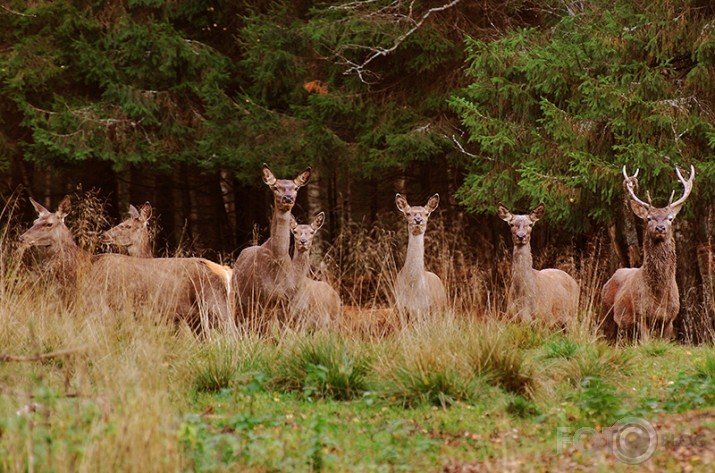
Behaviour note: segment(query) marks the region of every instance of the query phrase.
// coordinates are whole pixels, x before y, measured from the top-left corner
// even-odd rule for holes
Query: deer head
[[[294,237],[296,251],[303,252],[309,251],[312,245],[313,238],[318,230],[323,226],[325,218],[324,212],[320,212],[313,220],[310,224],[298,224],[294,217],[291,214],[291,231]]]
[[[58,206],[57,212],[51,212],[30,197],[30,201],[38,214],[38,218],[33,222],[33,226],[21,235],[20,239],[23,244],[31,246],[42,246],[47,247],[55,245],[60,245],[67,239],[72,240],[71,234],[63,221],[70,211],[71,207],[69,196],[65,196]]]
[[[691,164],[689,179],[684,179],[679,169],[675,168],[677,176],[684,188],[683,195],[677,201],[673,202],[675,191],[672,192],[666,207],[658,208],[653,206],[649,192],[646,191],[647,203],[638,198],[635,192],[637,171],[633,176],[628,176],[625,165],[623,166],[624,185],[630,196],[630,206],[635,215],[646,221],[646,233],[655,241],[664,241],[672,238],[672,223],[675,218],[692,191],[693,184],[693,180],[695,173],[694,168]]]
[[[403,213],[407,221],[409,234],[414,235],[420,235],[425,233],[427,222],[431,214],[438,207],[439,201],[439,195],[435,194],[427,200],[428,201],[424,207],[411,207],[408,203],[405,197],[398,193],[394,199],[398,209]]]
[[[139,210],[130,203],[129,210],[129,217],[118,225],[104,232],[101,237],[102,243],[111,244],[121,247],[139,246],[144,243],[147,236],[149,220],[152,214],[152,205],[147,201]]]
[[[298,189],[308,183],[311,173],[311,167],[307,168],[294,179],[277,179],[265,162],[262,168],[263,179],[264,183],[270,187],[274,194],[274,200],[276,208],[284,212],[290,211],[295,203]]]
[[[536,222],[542,218],[545,212],[545,206],[542,202],[527,215],[518,215],[512,214],[510,210],[501,203],[497,203],[497,208],[498,214],[500,218],[509,224],[514,245],[525,245],[530,243],[530,238],[533,226]]]

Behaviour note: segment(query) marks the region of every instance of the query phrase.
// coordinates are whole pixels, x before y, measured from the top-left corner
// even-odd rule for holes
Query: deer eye
[[[646,219],[648,222],[652,221],[652,217],[651,216],[647,216]]]

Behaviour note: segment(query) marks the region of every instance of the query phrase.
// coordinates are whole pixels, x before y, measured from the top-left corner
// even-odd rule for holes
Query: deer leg
[[[618,335],[618,326],[615,321],[613,315],[613,310],[609,310],[600,322],[599,328],[605,339],[609,342],[615,343]]]
[[[671,340],[673,335],[673,323],[672,321],[668,323],[667,323],[663,331],[663,338],[666,340]]]

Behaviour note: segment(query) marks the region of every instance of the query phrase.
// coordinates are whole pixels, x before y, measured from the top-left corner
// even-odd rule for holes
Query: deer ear
[[[294,184],[299,187],[305,186],[308,182],[310,178],[311,174],[311,167],[308,167],[294,179]]]
[[[262,166],[262,176],[264,183],[268,185],[269,186],[273,186],[277,180],[274,174],[270,169],[267,164],[264,163]]]
[[[440,198],[438,193],[436,193],[431,197],[429,198],[425,207],[431,214],[438,207]]]
[[[545,211],[545,205],[541,202],[537,207],[532,210],[529,216],[530,219],[534,222],[538,221],[539,220],[544,217]]]
[[[315,231],[319,230],[323,225],[325,220],[325,214],[324,212],[320,212],[314,219],[311,223],[311,228]]]
[[[152,215],[153,209],[150,203],[148,201],[143,204],[140,213],[141,218],[146,224]]]
[[[507,222],[511,221],[512,217],[513,217],[509,209],[500,202],[497,205],[497,213],[499,217],[503,220]]]
[[[58,208],[56,213],[58,217],[62,220],[68,215],[71,209],[71,202],[69,196],[65,196],[58,206]]]
[[[36,201],[31,197],[29,199],[35,210],[40,217],[47,215],[51,213],[43,206]]]
[[[398,209],[402,212],[406,212],[409,208],[410,207],[405,197],[398,193],[395,197],[395,202]]]
[[[130,218],[134,219],[138,219],[140,218],[140,214],[137,208],[131,204],[129,206],[129,214]]]
[[[629,202],[631,209],[635,215],[644,220],[647,218],[648,214],[648,209],[647,209],[638,203],[631,199],[630,198]]]
[[[291,213],[290,218],[290,227],[291,231],[293,231],[297,228],[298,224],[294,216]]]

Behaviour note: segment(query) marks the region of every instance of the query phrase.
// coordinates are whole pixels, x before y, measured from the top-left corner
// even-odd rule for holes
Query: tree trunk
[[[312,169],[311,178],[306,186],[307,194],[308,209],[307,222],[309,222],[322,210],[320,186],[320,174],[317,167]],[[313,262],[317,262],[321,260],[323,255],[323,239],[320,232],[317,232],[314,237],[312,246],[311,259]]]
[[[227,168],[221,168],[219,177],[220,181],[221,199],[222,197],[223,206],[227,219],[228,233],[229,233],[227,242],[230,247],[235,247],[236,245],[237,221],[234,180],[232,173]]]
[[[637,267],[641,266],[641,257],[635,221],[635,216],[630,207],[630,198],[624,183],[624,203],[622,211],[623,213],[623,231],[628,253],[628,259],[627,263],[629,267]],[[622,254],[620,259],[623,259]]]

